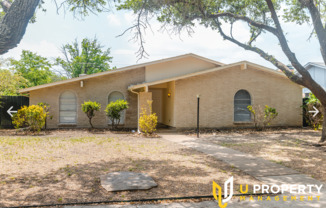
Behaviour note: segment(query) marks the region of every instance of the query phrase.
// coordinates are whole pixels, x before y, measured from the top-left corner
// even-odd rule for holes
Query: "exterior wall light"
[[[168,94],[168,97],[171,97],[171,92],[168,92],[167,96]]]

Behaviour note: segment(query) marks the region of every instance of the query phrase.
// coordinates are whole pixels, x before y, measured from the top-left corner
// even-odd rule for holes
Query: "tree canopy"
[[[27,80],[18,73],[14,73],[10,70],[6,69],[0,69],[0,96],[14,96],[19,95],[18,90],[28,86],[28,80]]]
[[[63,68],[66,73],[67,77],[72,78],[77,77],[81,74],[91,74],[99,72],[107,71],[111,69],[110,64],[112,62],[112,58],[110,55],[110,48],[104,50],[104,46],[103,46],[98,42],[97,38],[92,39],[84,38],[79,46],[77,39],[71,44],[67,44],[62,47],[62,52],[65,58],[57,58],[57,63]]]
[[[5,54],[9,50],[16,47],[20,42],[24,35],[27,27],[30,22],[34,22],[36,19],[35,13],[38,7],[39,8],[46,12],[46,8],[41,7],[45,0],[0,0],[0,55]],[[74,16],[78,16],[82,18],[92,13],[94,14],[109,10],[109,0],[94,0],[90,1],[80,0],[53,0],[58,12],[61,10],[64,12],[68,11],[73,13]]]
[[[282,22],[291,22],[299,25],[305,23],[313,25],[313,33],[317,38],[319,42],[322,56],[326,64],[326,30],[325,26],[326,14],[326,4],[324,1],[314,0],[243,0],[236,1],[228,0],[185,0],[181,1],[171,0],[126,0],[117,8],[132,10],[138,15],[137,20],[135,25],[129,28],[129,30],[134,30],[139,40],[143,42],[142,34],[149,23],[148,18],[155,17],[159,21],[165,25],[171,25],[178,33],[184,29],[191,31],[195,25],[196,22],[214,30],[218,33],[225,39],[245,49],[256,53],[279,69],[291,80],[310,89],[322,103],[326,113],[326,92],[311,76],[297,58],[294,52],[290,47],[285,33],[282,27]],[[266,48],[261,48],[255,44],[256,39],[265,33],[275,36],[284,54],[298,73],[294,73],[287,65],[279,60],[276,54],[269,54]],[[241,22],[248,25],[249,34],[247,41],[242,41],[232,34],[237,22]],[[321,141],[326,141],[326,116],[323,125],[324,126]],[[143,44],[141,44],[140,55],[144,54]],[[228,25],[230,29],[226,32],[224,25]]]
[[[52,65],[46,58],[29,51],[23,50],[21,56],[19,60],[11,59],[10,62],[10,66],[12,70],[16,73],[18,73],[27,80],[28,80],[28,85],[29,87],[38,85],[45,84],[64,79],[64,77],[60,77],[50,70],[52,66]]]

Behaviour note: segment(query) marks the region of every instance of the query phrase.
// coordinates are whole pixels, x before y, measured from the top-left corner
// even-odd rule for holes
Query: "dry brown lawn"
[[[0,207],[11,206],[78,202],[108,200],[120,200],[186,196],[211,195],[211,184],[213,180],[222,185],[231,175],[235,176],[235,185],[259,183],[252,177],[224,163],[206,155],[174,144],[159,138],[141,138],[131,134],[114,134],[108,131],[92,132],[81,130],[50,131],[48,134],[39,136],[20,136],[12,135],[13,131],[0,130]],[[158,183],[158,187],[144,191],[107,192],[100,185],[99,176],[114,171],[131,171],[148,173]]]
[[[202,139],[227,147],[257,156],[291,168],[320,180],[326,182],[326,146],[317,144],[320,138],[321,132],[308,129],[281,129],[279,130],[269,130],[261,132],[251,131],[253,130],[231,131],[224,131],[212,133],[208,133],[201,135]]]

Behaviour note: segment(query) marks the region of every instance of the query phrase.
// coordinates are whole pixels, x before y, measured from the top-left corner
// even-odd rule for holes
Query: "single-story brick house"
[[[250,104],[263,106],[268,105],[274,107],[280,114],[272,124],[276,126],[302,126],[301,106],[302,100],[302,87],[292,82],[280,72],[246,61],[229,64],[225,64],[193,54],[187,54],[179,56],[126,67],[110,71],[87,75],[76,78],[28,88],[20,90],[20,93],[28,93],[30,97],[30,105],[42,102],[48,103],[51,107],[50,114],[54,117],[48,123],[48,128],[73,127],[89,127],[88,119],[81,109],[82,102],[90,100],[99,102],[103,107],[93,119],[94,127],[108,128],[109,121],[104,112],[105,107],[109,102],[120,98],[128,101],[130,107],[123,114],[122,125],[127,128],[137,128],[140,109],[147,106],[147,100],[153,100],[152,109],[158,116],[159,123],[178,128],[196,128],[197,95],[200,95],[200,127],[219,128],[245,126],[253,126],[251,115],[246,106]]]

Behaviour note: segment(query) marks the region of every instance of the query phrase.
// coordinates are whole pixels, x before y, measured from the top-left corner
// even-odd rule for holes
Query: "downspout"
[[[138,134],[142,133],[140,132],[139,123],[139,92],[136,92],[132,90],[134,89],[130,88],[130,91],[135,94],[137,94],[137,130]]]

